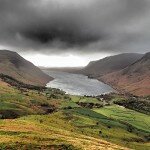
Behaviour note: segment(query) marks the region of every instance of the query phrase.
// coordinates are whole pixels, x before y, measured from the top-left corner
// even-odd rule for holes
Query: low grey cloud
[[[46,52],[47,53],[62,53],[66,52],[85,53],[109,52],[113,53],[118,52],[144,52],[149,51],[150,43],[150,32],[149,28],[150,24],[150,0],[78,0],[71,0],[73,1],[65,0],[0,0],[0,45],[1,45],[15,49],[18,51],[27,51],[25,52],[33,51],[40,53]]]

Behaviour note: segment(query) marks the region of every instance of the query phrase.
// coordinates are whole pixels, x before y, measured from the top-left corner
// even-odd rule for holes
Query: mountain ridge
[[[108,84],[109,84],[118,89],[122,89],[124,91],[140,96],[150,95],[150,52],[147,52],[142,58],[138,60],[134,63],[119,71],[108,74],[104,76],[98,78],[98,79],[103,81]]]
[[[95,77],[104,76],[102,75],[106,74],[123,69],[124,68],[133,63],[139,59],[143,56],[143,54],[133,53],[125,53],[116,55],[112,56],[109,56],[99,60],[90,62],[87,66],[80,70],[79,73],[84,74],[89,76],[90,75],[91,77]]]
[[[9,50],[0,50],[0,73],[2,73],[11,76],[20,81],[28,84],[37,85],[41,85],[43,86],[48,82],[53,79],[53,78],[47,75],[43,72],[37,67],[30,62],[25,59],[17,53]]]

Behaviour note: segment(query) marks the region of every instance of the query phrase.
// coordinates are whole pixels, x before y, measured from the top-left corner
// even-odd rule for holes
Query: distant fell
[[[102,80],[108,84],[109,84],[117,88],[117,89],[121,89],[125,91],[129,92],[133,94],[141,96],[150,95],[150,52],[148,53],[146,53],[143,57],[132,64],[127,66],[127,67],[119,71],[108,74],[99,78],[101,80]]]
[[[124,54],[120,54],[112,56],[106,57],[97,61],[93,61],[91,62],[85,67],[78,72],[92,77],[99,77],[104,75],[110,73],[123,69],[129,65],[130,65],[141,58],[143,55],[144,54],[132,53],[122,53]]]
[[[38,85],[44,85],[49,81],[53,79],[51,77],[47,75],[43,72],[37,67],[30,62],[26,60],[17,53],[12,51],[6,50],[0,50],[0,73],[11,76],[16,79],[27,84]]]

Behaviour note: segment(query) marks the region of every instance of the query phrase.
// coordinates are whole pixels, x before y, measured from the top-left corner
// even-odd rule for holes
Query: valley
[[[150,29],[150,0],[0,0],[0,150],[150,150]]]
[[[69,73],[63,72],[59,70],[45,70],[42,72],[46,78],[50,75],[50,79],[54,80],[47,84],[54,84],[58,86],[49,87],[42,84],[38,85],[37,82],[33,84],[28,84],[28,82],[23,82],[29,78],[24,78],[24,80],[19,80],[18,76],[12,76],[11,72],[6,74],[4,71],[0,74],[0,149],[5,150],[16,150],[20,149],[24,150],[28,149],[61,150],[116,150],[125,150],[131,149],[140,150],[149,150],[150,146],[150,110],[149,112],[150,104],[150,96],[146,94],[144,96],[134,95],[129,92],[117,92],[107,85],[101,83],[97,80],[88,78],[88,77],[77,73],[77,68],[74,73]],[[71,92],[66,90],[64,87],[68,88],[72,85]],[[136,62],[130,66],[136,65]],[[143,57],[141,60],[143,63]],[[97,77],[91,76],[95,78]]]

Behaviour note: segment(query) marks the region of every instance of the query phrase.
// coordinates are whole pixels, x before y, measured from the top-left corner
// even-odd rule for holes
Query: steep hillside
[[[120,89],[124,91],[132,93],[136,95],[150,95],[150,52],[146,54],[141,58],[141,59],[130,65],[124,69],[120,71],[108,74],[99,78],[101,80],[102,80],[107,83],[110,84],[118,89]]]
[[[15,52],[10,51],[6,50],[0,50],[0,73],[1,73],[14,77],[16,79],[25,83],[37,85],[44,85],[49,81],[53,79],[41,71],[38,67],[35,66],[30,62],[26,60],[25,59]]]
[[[97,61],[90,62],[86,67],[79,71],[79,73],[85,74],[91,77],[99,77],[105,74],[114,72],[115,71],[121,70],[122,69],[133,63],[139,59],[143,56],[142,54],[132,53],[123,53],[125,54],[121,54],[113,56],[107,57],[103,59],[101,59]]]

